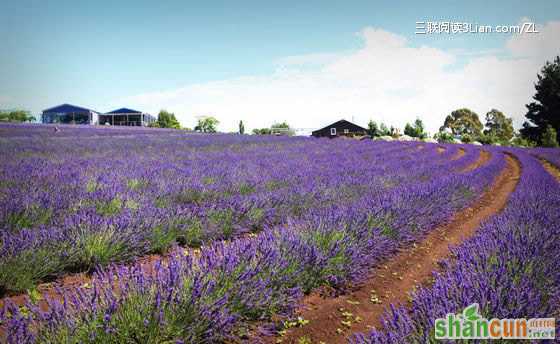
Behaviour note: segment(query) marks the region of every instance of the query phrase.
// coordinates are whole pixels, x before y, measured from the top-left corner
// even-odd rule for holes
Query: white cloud
[[[560,21],[556,21],[554,22],[550,22],[545,25],[536,25],[536,29],[539,33],[526,33],[514,35],[507,43],[506,45],[513,55],[517,57],[543,57],[550,60],[560,53],[560,45],[559,41],[560,33]],[[522,25],[526,23],[531,23],[531,20],[527,18],[523,18],[518,24]]]
[[[299,55],[295,55],[283,57],[275,61],[279,67],[308,66],[321,66],[332,62],[344,55],[344,53],[312,53],[314,54]]]
[[[550,59],[560,48],[556,37],[560,37],[560,22],[550,22],[539,28],[540,34],[527,34],[511,36],[504,48],[512,57],[502,58],[490,53],[473,54],[465,64],[458,68],[451,68],[460,54],[426,46],[411,47],[405,37],[379,29],[365,28],[360,34],[364,44],[358,51],[339,53],[323,53],[288,57],[277,61],[278,67],[275,73],[267,76],[249,76],[190,85],[177,89],[137,95],[121,101],[155,113],[162,107],[176,112],[184,125],[193,126],[197,115],[213,115],[221,121],[220,130],[236,130],[238,121],[243,120],[248,128],[267,127],[274,122],[286,120],[297,128],[318,128],[340,118],[354,119],[357,124],[366,125],[369,118],[402,128],[407,121],[413,121],[417,115],[422,118],[431,132],[435,132],[450,111],[462,107],[468,107],[479,113],[481,117],[492,108],[498,108],[514,118],[514,122],[518,127],[522,122],[526,103],[531,100],[536,75],[546,59]]]

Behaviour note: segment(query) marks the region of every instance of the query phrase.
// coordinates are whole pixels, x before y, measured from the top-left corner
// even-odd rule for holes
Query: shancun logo
[[[438,318],[435,322],[435,338],[438,339],[542,339],[555,339],[555,318],[539,318],[527,319],[523,318],[515,319],[487,319],[482,317],[479,313],[479,307],[478,303],[474,303],[464,309],[462,313],[456,314],[449,313],[445,318]]]

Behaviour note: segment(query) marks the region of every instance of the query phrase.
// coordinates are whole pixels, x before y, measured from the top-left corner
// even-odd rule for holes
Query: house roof
[[[343,120],[340,120],[331,124],[320,129],[315,130],[314,132],[317,132],[322,130],[327,129],[331,127],[336,127],[342,125],[350,125],[355,127],[358,129],[366,131],[368,130],[360,126],[346,120],[342,119]]]
[[[106,113],[109,114],[130,114],[134,113],[134,114],[138,113],[142,113],[143,112],[127,108],[120,108]]]
[[[94,112],[98,113],[98,111],[93,110],[86,108],[73,105],[65,103],[54,107],[43,110],[43,113],[62,113],[83,112]]]

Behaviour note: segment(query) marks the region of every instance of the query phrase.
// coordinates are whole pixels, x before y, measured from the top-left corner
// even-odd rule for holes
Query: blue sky
[[[364,47],[364,38],[359,33],[368,27],[386,31],[407,39],[406,46],[412,48],[425,46],[454,54],[454,62],[445,66],[446,70],[463,67],[474,56],[491,54],[505,60],[512,54],[503,47],[512,35],[504,34],[476,35],[414,35],[415,22],[423,20],[465,21],[487,25],[516,24],[523,17],[542,25],[560,19],[560,2],[555,0],[534,2],[526,1],[339,1],[209,1],[199,2],[177,1],[4,1],[0,2],[0,41],[2,45],[0,56],[0,108],[22,107],[36,112],[56,104],[67,102],[104,111],[120,106],[160,108],[178,106],[177,102],[153,104],[137,100],[139,95],[169,92],[186,87],[247,77],[268,77],[278,72],[280,61],[289,56],[314,56],[322,54],[350,54]],[[182,113],[183,122],[190,123],[188,117],[196,114]],[[133,101],[137,104],[120,104],[121,101]]]

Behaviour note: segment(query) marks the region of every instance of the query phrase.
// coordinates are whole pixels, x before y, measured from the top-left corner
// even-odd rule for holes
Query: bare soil
[[[560,182],[560,168],[551,163],[544,159],[540,159],[541,162],[544,168]]]
[[[520,178],[521,169],[519,161],[506,154],[506,167],[494,181],[491,187],[471,206],[456,213],[447,224],[434,229],[422,240],[413,246],[404,249],[372,271],[370,277],[350,293],[334,298],[325,297],[316,292],[304,298],[303,303],[297,313],[304,319],[309,321],[308,325],[290,329],[283,337],[265,338],[267,342],[297,343],[304,339],[312,343],[346,343],[349,335],[356,332],[365,332],[380,324],[382,316],[390,304],[405,304],[409,299],[409,293],[419,286],[429,284],[432,280],[434,271],[438,271],[438,261],[449,256],[449,245],[458,245],[473,235],[482,222],[503,210],[510,195],[514,190]]]
[[[472,164],[471,164],[460,171],[461,172],[468,172],[476,169],[486,164],[489,160],[491,156],[491,155],[488,151],[484,150],[480,150],[478,159]]]
[[[455,160],[459,159],[465,155],[465,150],[463,148],[459,148],[459,149],[455,155],[451,158],[451,160]]]

